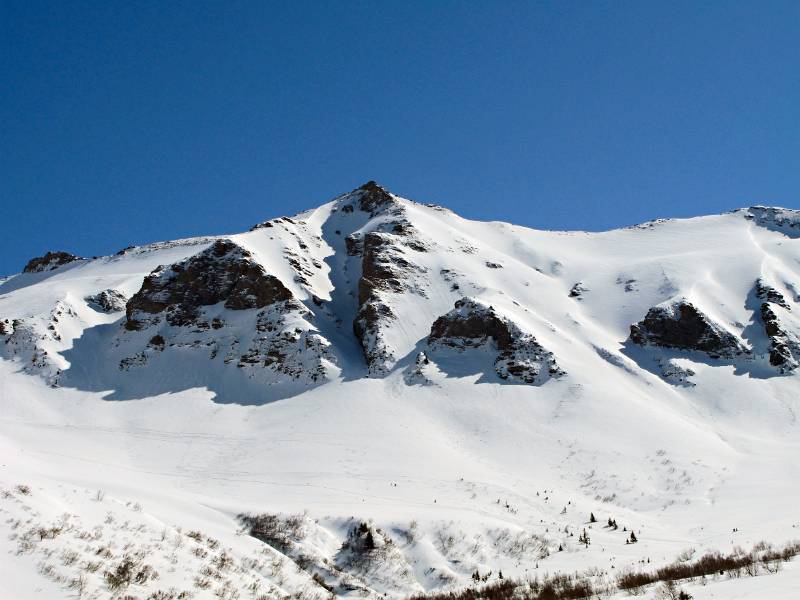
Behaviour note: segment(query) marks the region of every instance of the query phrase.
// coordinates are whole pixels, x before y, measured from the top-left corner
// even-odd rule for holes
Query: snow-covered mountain
[[[538,231],[503,223],[470,222],[442,207],[405,200],[370,182],[313,210],[256,224],[250,232],[129,247],[111,256],[83,259],[64,252],[49,252],[0,284],[0,508],[7,533],[0,542],[0,597],[74,597],[70,582],[83,572],[86,597],[112,594],[106,573],[126,557],[161,574],[122,587],[137,598],[174,588],[199,598],[274,595],[401,595],[470,584],[474,571],[520,576],[593,566],[604,569],[670,561],[687,548],[713,549],[800,537],[798,438],[800,326],[800,211],[756,206],[717,216],[657,221],[604,233]],[[638,543],[602,523],[611,517],[637,533]],[[63,529],[51,537],[34,532],[55,522]],[[592,544],[578,544],[578,532],[592,528]],[[586,525],[590,512],[603,522]]]

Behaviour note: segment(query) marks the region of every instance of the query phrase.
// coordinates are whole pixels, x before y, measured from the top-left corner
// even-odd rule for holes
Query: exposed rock
[[[248,349],[239,359],[237,367],[246,368],[254,366],[265,367],[294,379],[305,379],[311,382],[317,382],[326,376],[329,366],[335,362],[329,350],[330,343],[314,329],[298,326],[300,320],[307,320],[312,314],[299,302],[293,299],[270,305],[258,313],[256,324],[257,334],[253,339]]]
[[[692,369],[683,367],[672,360],[660,361],[661,374],[664,379],[673,384],[688,387],[694,387],[696,384],[689,379],[696,374]]]
[[[781,373],[787,373],[797,368],[800,363],[800,339],[788,328],[783,325],[777,312],[788,310],[780,305],[764,301],[761,305],[761,316],[765,331],[770,340],[769,359],[770,364],[778,368]]]
[[[462,298],[456,302],[453,310],[437,319],[433,324],[427,342],[433,349],[444,346],[462,351],[473,348],[485,347],[491,344],[497,353],[494,364],[495,371],[502,379],[511,379],[530,384],[540,384],[552,377],[557,377],[563,374],[556,362],[552,353],[544,349],[531,334],[525,332],[517,325],[509,319],[501,316],[490,306],[471,298]]]
[[[46,348],[48,342],[56,339],[56,334],[51,331],[47,331],[34,321],[27,319],[15,319],[11,322],[5,321],[4,326],[5,333],[0,353],[3,358],[17,360],[25,373],[42,375],[50,385],[56,385],[60,371],[55,361]]]
[[[486,261],[485,264],[486,267],[492,269],[502,269],[503,267],[501,264],[489,261]]]
[[[388,234],[370,232],[364,236],[362,260],[362,273],[359,283],[359,304],[364,304],[376,290],[383,290],[395,292],[402,292],[404,288],[402,279],[413,267],[411,263],[403,257],[401,252],[393,243],[392,237]]]
[[[360,256],[363,251],[363,234],[356,232],[349,235],[345,238],[346,251],[348,256]]]
[[[249,231],[255,231],[259,229],[268,228],[273,228],[273,224],[272,220],[268,220],[263,222],[262,222],[255,225],[251,227]]]
[[[181,326],[196,324],[198,308],[224,302],[225,308],[236,310],[262,308],[276,302],[290,299],[292,295],[279,279],[266,273],[261,265],[254,261],[248,251],[229,240],[217,240],[207,249],[181,262],[168,267],[161,267],[145,278],[141,288],[128,302],[126,308],[127,319],[126,328],[130,330],[140,329],[153,320],[151,316],[163,313],[170,325]]]
[[[766,283],[763,279],[759,278],[756,282],[755,287],[755,291],[756,297],[767,302],[769,302],[780,305],[788,310],[792,309],[782,294],[774,288]]]
[[[85,300],[96,309],[107,313],[125,310],[127,299],[124,294],[114,289],[106,289],[96,294],[86,297]]]
[[[36,273],[50,271],[55,269],[61,266],[81,259],[77,256],[66,252],[57,251],[55,252],[48,252],[44,255],[40,257],[36,257],[29,260],[23,270],[23,273]]]
[[[751,220],[760,226],[770,230],[782,233],[788,237],[793,238],[800,238],[800,211],[776,207],[755,206],[745,209],[741,209],[736,212],[743,212],[745,219]]]
[[[569,293],[569,297],[580,299],[584,293],[588,291],[588,287],[587,289],[582,282],[576,282],[572,287]]]
[[[159,268],[146,278],[140,291],[128,301],[126,330],[148,329],[152,334],[145,346],[137,336],[123,335],[120,342],[129,354],[120,360],[119,367],[123,371],[144,367],[168,349],[179,350],[185,357],[188,350],[196,356],[222,360],[223,364],[238,368],[248,377],[268,385],[291,380],[312,384],[325,376],[335,360],[329,349],[330,344],[311,323],[313,315],[277,278],[265,272],[246,250],[229,240],[218,240],[207,249],[175,265]],[[236,315],[226,311],[246,311],[251,313]],[[295,253],[287,253],[290,262]]]
[[[393,312],[382,295],[386,293],[402,293],[411,290],[409,282],[413,275],[420,270],[403,257],[403,251],[396,242],[398,236],[388,233],[370,232],[363,236],[362,257],[362,272],[358,287],[358,295],[359,309],[353,324],[354,331],[360,342],[371,374],[385,374],[395,357],[384,341],[381,329],[384,324],[395,319]]]
[[[149,341],[147,345],[158,350],[163,350],[165,345],[165,341],[162,335],[156,333]]]
[[[686,300],[681,300],[671,304],[652,307],[643,320],[631,326],[630,338],[634,343],[644,346],[654,346],[704,352],[713,358],[725,357],[730,358],[749,353],[739,338],[724,329]]]
[[[369,181],[357,189],[358,195],[358,206],[360,210],[371,214],[388,205],[392,204],[394,200],[393,196],[386,190],[374,181]]]
[[[624,292],[634,292],[638,291],[637,280],[624,275],[620,275],[615,282],[619,285],[624,285]]]
[[[374,298],[361,306],[353,323],[353,330],[360,344],[371,375],[384,375],[389,369],[395,358],[394,354],[386,343],[382,331],[382,326],[388,322],[397,319],[389,306],[378,298]]]

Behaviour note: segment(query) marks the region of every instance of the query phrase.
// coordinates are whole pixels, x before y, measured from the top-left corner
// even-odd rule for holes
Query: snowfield
[[[0,598],[301,598],[405,596],[472,586],[475,571],[491,582],[589,570],[608,582],[625,570],[651,568],[715,551],[748,550],[762,540],[777,545],[800,539],[800,443],[797,365],[800,359],[800,212],[759,207],[685,220],[663,220],[603,233],[537,231],[504,223],[470,222],[441,207],[417,204],[369,184],[313,210],[260,224],[248,232],[135,247],[107,257],[44,262],[44,269],[11,276],[0,283]],[[796,598],[800,592],[800,570],[795,559],[777,572],[680,584],[697,599]],[[630,336],[637,323],[647,335]]]

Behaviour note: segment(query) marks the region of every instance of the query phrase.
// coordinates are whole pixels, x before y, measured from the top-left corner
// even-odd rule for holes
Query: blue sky
[[[713,213],[756,203],[800,207],[800,2],[787,2],[251,2],[5,2],[0,3],[0,212],[4,229],[0,249],[0,273],[17,272],[28,258],[54,248],[86,255],[110,253],[127,245],[194,235],[240,231],[261,220],[317,205],[372,178],[405,197],[443,204],[469,218],[506,220],[538,228],[602,230],[658,217]]]

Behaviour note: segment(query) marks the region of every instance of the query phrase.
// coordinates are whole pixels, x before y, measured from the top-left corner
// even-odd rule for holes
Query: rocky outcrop
[[[0,357],[18,362],[24,372],[41,376],[52,386],[57,385],[60,372],[56,354],[49,351],[53,341],[60,339],[52,322],[47,328],[43,328],[41,324],[32,319],[15,319],[3,323],[4,334],[0,339]]]
[[[358,207],[361,211],[373,214],[383,208],[393,203],[395,198],[386,190],[375,182],[371,180],[355,190],[354,194],[357,198]]]
[[[402,246],[397,243],[395,234],[372,231],[365,234],[361,245],[362,259],[362,272],[358,285],[358,298],[359,308],[353,324],[354,332],[360,343],[371,374],[376,375],[385,374],[391,366],[395,358],[384,338],[382,329],[396,318],[388,301],[389,295],[417,291],[413,286],[413,277],[422,270],[405,258]]]
[[[114,289],[107,289],[87,297],[84,299],[94,308],[102,312],[109,313],[125,310],[127,299],[124,294]]]
[[[121,371],[144,367],[154,358],[175,349],[212,360],[219,360],[268,385],[288,381],[319,382],[335,362],[329,343],[312,324],[314,316],[276,277],[269,275],[247,250],[227,239],[216,241],[207,249],[179,263],[157,269],[146,278],[141,288],[127,303],[125,331],[147,333],[144,339],[128,333],[119,341],[126,354],[118,363]]]
[[[782,294],[760,278],[755,285],[755,296],[763,301],[760,306],[760,314],[766,335],[769,339],[769,363],[783,373],[787,373],[796,369],[800,363],[800,339],[785,322],[792,307]]]
[[[311,382],[318,382],[326,376],[329,365],[336,362],[329,350],[330,343],[315,330],[300,322],[309,320],[313,315],[301,303],[293,299],[280,302],[269,306],[258,313],[256,323],[257,332],[247,349],[238,359],[237,366],[252,372],[253,368],[265,367],[296,380],[305,379]]]
[[[158,269],[145,278],[141,288],[128,302],[126,308],[126,329],[138,330],[153,321],[153,316],[163,314],[169,324],[176,326],[194,325],[205,326],[209,325],[198,320],[198,311],[200,307],[224,303],[224,307],[233,310],[262,308],[273,303],[290,299],[292,295],[279,279],[266,273],[261,265],[254,261],[248,251],[229,240],[216,240],[208,249],[179,263]]]
[[[765,302],[761,306],[761,316],[765,331],[770,340],[769,355],[769,361],[771,365],[777,367],[782,374],[796,369],[800,363],[800,339],[783,326],[780,318],[776,313],[779,309],[771,303]]]
[[[70,253],[59,251],[54,252],[48,252],[43,256],[30,259],[23,269],[23,273],[39,273],[53,270],[61,266],[82,259]]]
[[[754,206],[738,211],[744,213],[744,218],[752,221],[763,228],[782,233],[788,237],[793,238],[800,238],[800,211],[776,207]]]
[[[413,262],[413,252],[428,252],[435,244],[431,241],[423,239],[408,219],[406,207],[395,197],[372,180],[340,199],[340,209],[357,224],[345,238],[345,247],[348,256],[361,258],[361,273],[358,283],[358,309],[353,324],[353,330],[360,343],[371,375],[383,375],[391,368],[395,360],[394,351],[386,341],[386,333],[396,322],[391,299],[394,294],[414,293],[424,296],[427,284],[420,278],[426,271]],[[370,217],[381,217],[370,222],[370,229],[360,228],[359,213],[367,212]]]
[[[558,377],[564,373],[558,366],[552,353],[544,349],[536,340],[534,336],[524,331],[516,324],[509,319],[498,314],[494,308],[472,298],[462,298],[455,303],[454,309],[439,318],[433,323],[427,343],[433,350],[444,347],[463,351],[480,348],[489,348],[496,353],[494,364],[495,371],[502,378],[529,384],[541,384],[553,377]]]
[[[581,282],[576,282],[572,287],[569,293],[569,297],[578,299],[582,299],[583,294],[587,292],[588,288]]]
[[[633,343],[643,346],[653,346],[703,352],[714,358],[730,358],[749,353],[739,338],[722,328],[687,300],[681,300],[676,302],[651,308],[644,319],[630,328],[630,338]]]
[[[776,304],[790,310],[790,306],[783,295],[773,287],[768,284],[761,277],[756,281],[755,288],[755,294],[758,299],[771,303]]]

